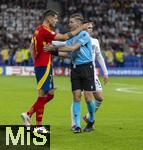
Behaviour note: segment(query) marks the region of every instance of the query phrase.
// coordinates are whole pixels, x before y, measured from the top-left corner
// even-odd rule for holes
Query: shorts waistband
[[[89,63],[79,64],[80,65],[75,64],[71,64],[71,68],[72,66],[73,68],[85,66],[93,64],[92,62],[87,62]]]

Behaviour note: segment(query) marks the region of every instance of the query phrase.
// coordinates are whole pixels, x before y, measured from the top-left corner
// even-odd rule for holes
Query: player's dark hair
[[[43,14],[43,19],[47,18],[46,17],[58,15],[57,16],[59,15],[58,12],[55,11],[50,9],[50,10],[45,11]]]
[[[94,29],[95,26],[95,23],[93,21],[86,19],[85,19],[83,23],[89,23],[89,21],[92,25]]]
[[[75,18],[74,19],[79,21],[83,24],[84,23],[84,19],[82,15],[80,14],[73,14],[69,17],[71,18]]]

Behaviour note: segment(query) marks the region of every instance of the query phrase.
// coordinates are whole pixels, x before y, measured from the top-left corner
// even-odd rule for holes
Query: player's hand
[[[82,28],[82,30],[87,30],[92,23],[93,22],[88,22],[90,23],[85,23],[81,26]]]
[[[48,45],[45,45],[43,49],[45,49],[43,50],[47,52],[48,51],[55,51],[55,46],[51,44],[46,44]]]
[[[109,78],[108,75],[104,75],[104,85],[105,85],[109,82]]]

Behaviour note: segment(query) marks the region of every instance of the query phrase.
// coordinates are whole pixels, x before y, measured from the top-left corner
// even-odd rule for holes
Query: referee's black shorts
[[[94,76],[94,67],[92,63],[93,62],[89,62],[89,63],[78,65],[71,65],[71,77],[72,91],[79,90],[77,89],[88,91],[95,91]]]

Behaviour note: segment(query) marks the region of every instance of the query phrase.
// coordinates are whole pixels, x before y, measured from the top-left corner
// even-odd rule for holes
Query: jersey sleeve
[[[104,75],[108,75],[108,71],[103,57],[101,53],[97,56],[97,59],[101,67],[103,72],[104,72]]]
[[[66,41],[62,42],[64,41],[52,41],[52,44],[56,46],[65,46],[66,45]]]
[[[101,53],[99,41],[97,39],[96,41],[96,53],[97,55]]]
[[[54,40],[54,39],[56,35],[56,33],[52,31],[51,31],[46,30],[42,32],[45,32],[45,37],[47,42],[50,41]],[[50,39],[50,40],[49,41],[49,39]]]
[[[51,38],[52,40],[53,38],[53,41],[56,35],[56,33],[55,32],[51,32],[51,36],[50,34]]]
[[[84,45],[83,46],[89,42],[90,38],[87,32],[81,32],[79,36],[79,39],[77,41],[80,45]]]
[[[66,41],[65,45],[68,46],[72,45],[72,39],[70,39]]]

